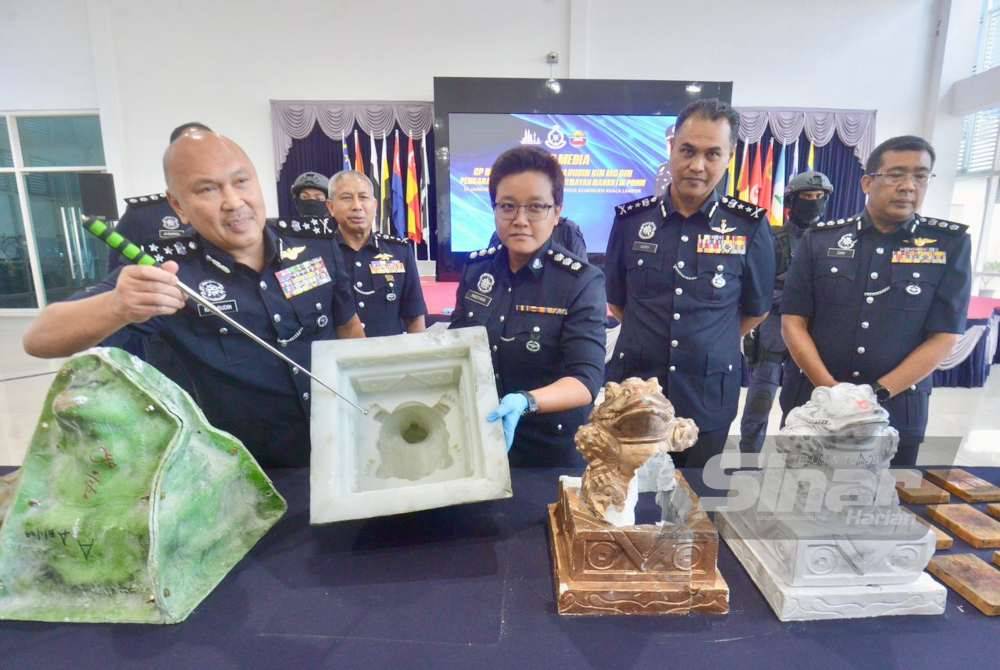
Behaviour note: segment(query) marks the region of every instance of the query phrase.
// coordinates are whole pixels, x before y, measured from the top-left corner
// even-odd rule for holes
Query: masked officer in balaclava
[[[318,172],[305,172],[297,177],[290,189],[292,194],[295,208],[300,216],[307,219],[322,219],[329,216],[326,206],[328,178]]]
[[[821,172],[809,171],[799,174],[790,180],[785,191],[786,214],[783,226],[774,234],[776,270],[773,307],[767,319],[756,329],[744,338],[744,350],[751,374],[741,421],[741,434],[740,451],[749,453],[760,451],[767,431],[768,417],[781,380],[781,366],[788,352],[781,335],[781,320],[780,303],[785,276],[802,235],[807,229],[823,219],[833,187],[829,179]]]

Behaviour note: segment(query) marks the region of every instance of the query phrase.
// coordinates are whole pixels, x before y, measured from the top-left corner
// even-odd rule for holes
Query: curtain
[[[854,154],[862,165],[874,147],[876,111],[872,110],[850,110],[795,108],[767,108],[741,107],[736,109],[740,115],[739,140],[753,144],[759,142],[767,130],[777,143],[792,144],[802,134],[817,147],[825,146],[837,137],[843,145],[853,148]]]

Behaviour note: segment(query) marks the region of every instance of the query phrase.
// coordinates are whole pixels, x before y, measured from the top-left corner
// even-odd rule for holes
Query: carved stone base
[[[691,509],[684,524],[673,528],[669,526],[643,525],[616,528],[590,514],[580,502],[577,489],[560,482],[560,501],[549,506],[549,526],[557,611],[567,615],[647,615],[703,613],[726,614],[729,610],[729,587],[717,570],[718,536],[708,517],[698,506],[697,497],[677,472],[678,494],[689,499]]]
[[[730,523],[726,512],[721,512],[716,515],[716,524],[722,537],[749,574],[779,619],[783,621],[860,618],[896,615],[926,615],[943,614],[948,591],[925,572],[914,581],[907,584],[823,586],[791,586],[775,574],[764,557],[761,546],[762,540],[741,538]]]

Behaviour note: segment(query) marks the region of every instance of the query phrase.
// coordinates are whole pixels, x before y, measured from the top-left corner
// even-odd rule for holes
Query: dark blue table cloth
[[[319,527],[308,526],[308,478],[306,470],[273,472],[274,481],[289,501],[289,512],[184,623],[171,626],[105,625],[60,625],[25,622],[0,622],[0,669],[56,668],[202,668],[216,670],[231,668],[581,668],[762,668],[907,668],[995,668],[1000,654],[1000,621],[985,616],[949,589],[946,614],[781,624],[723,542],[719,564],[731,590],[731,612],[728,616],[568,618],[555,613],[544,505],[555,500],[558,470],[515,470],[513,499]],[[1000,470],[975,470],[992,481],[1000,480]],[[687,471],[688,481],[703,491],[696,472]],[[957,539],[952,553],[973,551]],[[977,551],[987,561],[990,551]]]

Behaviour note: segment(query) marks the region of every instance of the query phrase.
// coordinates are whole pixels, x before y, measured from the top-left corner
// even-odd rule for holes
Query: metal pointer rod
[[[210,301],[178,279],[176,284],[186,295],[241,332],[266,350],[305,374],[339,398],[365,415],[368,415],[368,411],[348,399],[307,369],[290,358],[222,311]],[[118,251],[129,261],[139,265],[157,266],[156,261],[137,246],[113,230],[101,219],[89,219],[85,218],[83,224],[86,230],[109,245],[113,250]]]

